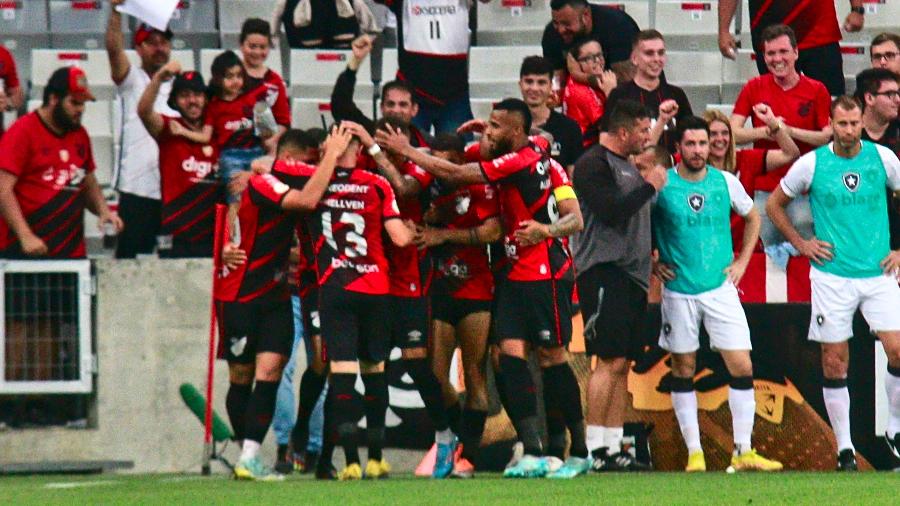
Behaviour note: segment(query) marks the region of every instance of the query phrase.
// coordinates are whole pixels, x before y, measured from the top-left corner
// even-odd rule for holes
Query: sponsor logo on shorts
[[[320,328],[320,320],[319,311],[311,311],[310,313],[310,317],[312,326],[316,328]]]
[[[413,330],[407,333],[409,343],[410,342],[421,342],[423,333],[417,330]]]
[[[549,341],[551,337],[551,332],[548,330],[541,330],[539,333],[539,338],[543,341]]]
[[[824,315],[820,314],[817,314],[816,317],[816,321],[817,325],[822,326],[824,325],[825,319]]]
[[[851,192],[856,192],[859,186],[860,182],[860,177],[859,173],[853,172],[850,172],[843,174],[842,179],[844,186]]]
[[[705,201],[704,195],[697,193],[693,193],[688,196],[688,203],[691,209],[695,212],[699,212],[703,209]]]
[[[247,335],[239,338],[234,337],[230,338],[230,350],[233,356],[241,356],[244,352],[247,342]]]
[[[671,324],[667,323],[666,322],[663,326],[663,331],[666,336],[670,335],[672,329]]]

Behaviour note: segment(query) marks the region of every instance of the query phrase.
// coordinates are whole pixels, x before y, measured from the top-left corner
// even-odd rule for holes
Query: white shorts
[[[663,349],[675,353],[690,353],[698,350],[700,325],[704,325],[710,337],[710,346],[712,350],[752,350],[749,329],[745,314],[740,302],[737,290],[733,284],[726,282],[721,287],[691,296],[663,290],[661,305],[662,315],[662,326],[658,343]]]
[[[853,315],[858,307],[861,311],[872,332],[900,330],[900,289],[896,279],[885,275],[865,278],[847,278],[810,268],[811,290],[811,314],[809,340],[825,343],[837,343],[849,340],[852,336]]]

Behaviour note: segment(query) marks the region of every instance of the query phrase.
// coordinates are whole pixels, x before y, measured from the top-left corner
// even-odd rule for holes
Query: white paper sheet
[[[178,4],[179,0],[127,0],[124,4],[116,8],[119,12],[133,16],[141,20],[151,26],[164,32],[172,16]]]

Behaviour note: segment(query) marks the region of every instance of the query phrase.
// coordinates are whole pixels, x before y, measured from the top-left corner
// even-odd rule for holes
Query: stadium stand
[[[50,39],[48,29],[47,3],[43,2],[4,2],[0,19],[0,43],[12,53],[16,61],[20,77],[24,82],[31,74],[31,64],[30,52],[32,48],[45,47],[50,47]]]
[[[486,4],[479,4],[477,12],[478,19],[477,42],[482,45],[535,45],[540,43],[542,33],[546,24],[550,19],[550,0],[496,0]]]
[[[651,28],[653,25],[651,13],[652,2],[637,0],[591,0],[590,3],[605,6],[622,10],[632,17],[641,29]]]
[[[52,47],[63,49],[86,49],[91,50],[104,48],[104,35],[107,24],[107,6],[105,2],[90,1],[49,0],[49,28]],[[129,29],[123,21],[123,30],[126,40],[130,40]]]
[[[175,35],[172,41],[172,47],[177,50],[189,48],[194,50],[198,55],[201,48],[218,47],[220,38],[217,22],[217,0],[193,0],[179,2],[169,26]]]
[[[275,4],[276,0],[219,0],[219,27],[221,47],[226,48],[237,47],[242,24],[247,18],[256,17],[269,20]]]

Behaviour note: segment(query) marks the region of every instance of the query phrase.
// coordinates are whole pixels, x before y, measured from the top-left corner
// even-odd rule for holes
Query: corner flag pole
[[[214,367],[216,347],[216,337],[215,333],[216,325],[215,296],[218,274],[222,262],[221,253],[224,238],[227,207],[222,204],[217,204],[215,210],[214,249],[213,254],[212,291],[211,295],[209,337],[205,416],[204,417],[204,439],[202,467],[201,471],[203,475],[211,475],[210,463],[213,452],[212,431],[212,410],[214,378]]]

